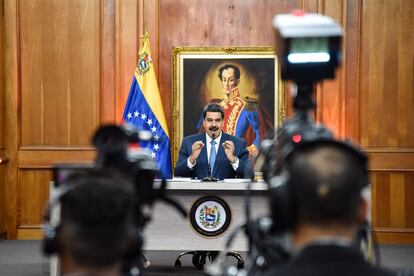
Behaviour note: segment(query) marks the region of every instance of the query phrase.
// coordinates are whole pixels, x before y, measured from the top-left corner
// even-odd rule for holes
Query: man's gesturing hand
[[[235,147],[233,142],[229,140],[226,140],[222,145],[225,151],[225,153],[230,162],[233,163],[235,162],[235,154],[234,156]]]
[[[192,163],[190,164],[194,164],[200,153],[204,146],[205,146],[203,142],[201,141],[197,141],[192,144],[192,152],[190,156],[189,157],[189,161]]]

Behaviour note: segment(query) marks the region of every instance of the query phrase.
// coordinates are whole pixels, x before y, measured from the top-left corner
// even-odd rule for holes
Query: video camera
[[[119,126],[115,125],[107,125],[99,128],[94,135],[92,141],[97,150],[97,156],[94,165],[68,164],[57,165],[53,168],[55,187],[59,187],[67,177],[71,174],[81,170],[84,171],[91,168],[107,169],[111,169],[120,173],[133,184],[135,192],[136,202],[136,224],[139,229],[143,229],[150,218],[149,214],[145,214],[146,206],[150,206],[157,200],[162,200],[174,206],[182,214],[186,216],[185,210],[176,202],[165,196],[166,183],[165,179],[155,180],[159,175],[157,165],[153,159],[150,152],[143,148],[136,147],[141,143],[152,139],[152,134],[147,131],[141,131],[136,129],[130,125]]]
[[[185,209],[177,202],[165,195],[165,191],[167,183],[165,179],[155,179],[160,176],[157,166],[150,153],[145,148],[141,148],[137,145],[150,141],[152,134],[146,131],[140,131],[129,125],[122,126],[112,125],[107,125],[99,128],[94,135],[92,141],[97,150],[97,155],[94,164],[87,165],[81,164],[67,164],[55,165],[53,169],[54,184],[56,189],[57,197],[52,197],[45,214],[45,224],[44,253],[49,254],[57,253],[54,247],[57,225],[53,221],[53,205],[57,205],[64,194],[75,187],[67,187],[65,182],[73,173],[88,173],[88,170],[111,170],[120,175],[133,185],[135,200],[134,223],[136,228],[137,238],[135,253],[127,256],[125,268],[128,271],[135,266],[146,259],[140,252],[142,248],[143,240],[142,234],[145,227],[151,218],[151,207],[158,200],[164,201],[177,209],[183,216],[187,215]]]
[[[291,86],[292,90],[294,113],[293,117],[285,122],[263,145],[261,155],[258,160],[265,158],[268,162],[260,162],[256,163],[256,169],[263,171],[264,177],[267,182],[278,172],[281,163],[296,146],[311,141],[333,139],[332,133],[324,127],[315,123],[309,112],[316,107],[313,97],[315,84],[320,80],[334,78],[336,68],[340,65],[341,55],[341,47],[342,29],[332,18],[318,14],[306,14],[301,11],[297,11],[291,14],[276,15],[273,21],[273,25],[276,31],[276,38],[275,49],[280,61],[282,79],[292,81]]]
[[[292,81],[291,86],[292,90],[294,113],[293,117],[285,121],[282,126],[262,141],[258,155],[252,165],[252,181],[255,172],[262,172],[264,180],[269,185],[270,205],[270,218],[261,218],[251,221],[249,211],[249,199],[246,200],[246,223],[243,227],[248,238],[250,247],[248,264],[245,269],[236,273],[229,273],[232,269],[221,269],[222,275],[254,275],[258,271],[265,269],[269,264],[284,263],[289,257],[289,251],[283,235],[292,223],[293,213],[289,211],[290,197],[286,188],[286,180],[282,172],[285,161],[289,154],[299,146],[312,141],[334,141],[332,132],[321,125],[317,125],[309,114],[316,106],[313,97],[314,88],[316,83],[324,79],[334,78],[336,68],[340,65],[341,55],[342,28],[331,18],[318,14],[308,14],[298,11],[291,14],[276,15],[273,21],[273,25],[276,31],[275,50],[280,62],[281,74],[282,79]],[[210,269],[211,274],[219,276],[218,270]]]
[[[293,229],[296,222],[296,212],[297,200],[291,187],[289,176],[285,169],[287,161],[293,152],[298,152],[303,148],[329,144],[344,149],[356,158],[365,172],[367,167],[367,158],[358,148],[347,142],[341,141],[335,138],[331,131],[322,125],[316,124],[310,115],[310,111],[316,107],[313,97],[315,84],[321,80],[334,78],[336,68],[340,65],[341,55],[341,43],[342,29],[334,20],[326,16],[315,14],[305,14],[301,12],[286,15],[277,15],[272,22],[276,30],[276,51],[281,63],[281,79],[293,81],[292,90],[294,113],[292,118],[285,121],[281,127],[262,143],[259,155],[255,163],[254,170],[262,171],[265,180],[269,186],[269,202],[271,226],[263,230],[260,238],[250,238],[251,250],[254,254],[250,259],[253,268],[246,274],[251,275],[250,271],[266,268],[269,264],[284,263],[289,257],[290,248],[277,240]],[[245,228],[248,236],[250,232],[255,233],[260,224],[252,224],[251,228]],[[360,235],[356,244],[361,243],[370,237]],[[368,175],[360,182],[364,184],[361,190],[368,185]],[[264,259],[260,265],[255,265],[260,258]],[[368,223],[365,227],[369,227]]]

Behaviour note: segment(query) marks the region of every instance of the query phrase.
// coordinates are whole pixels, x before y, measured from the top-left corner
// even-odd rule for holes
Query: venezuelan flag
[[[151,131],[153,135],[153,141],[146,143],[140,145],[151,151],[151,156],[155,159],[162,177],[167,178],[172,178],[170,146],[170,141],[164,112],[161,100],[150,51],[149,37],[147,32],[141,38],[141,45],[137,64],[129,94],[123,114],[123,121],[132,124],[138,129]]]

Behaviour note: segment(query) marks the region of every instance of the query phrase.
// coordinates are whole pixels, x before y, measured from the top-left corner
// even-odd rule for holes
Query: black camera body
[[[47,255],[51,255],[57,252],[57,243],[56,238],[59,226],[60,216],[58,206],[62,197],[69,192],[77,187],[77,185],[70,185],[65,182],[72,174],[79,173],[86,173],[95,169],[110,170],[119,175],[134,186],[135,202],[134,223],[136,227],[136,252],[142,247],[143,241],[141,234],[144,227],[150,218],[142,211],[144,205],[152,205],[155,200],[159,197],[159,189],[153,184],[158,172],[156,164],[152,159],[150,155],[143,150],[135,150],[132,155],[128,147],[130,143],[138,143],[143,138],[147,139],[152,137],[145,133],[140,133],[139,131],[129,128],[129,129],[113,125],[108,125],[100,128],[96,131],[92,141],[97,150],[97,157],[94,164],[83,164],[79,163],[67,164],[58,164],[53,167],[54,192],[44,214],[44,229],[43,252]]]
[[[297,12],[292,14],[281,14],[274,17],[273,24],[276,30],[276,43],[275,48],[280,61],[282,79],[298,82],[316,81],[329,78],[334,78],[335,73],[335,69],[339,66],[341,58],[341,45],[342,29],[332,18],[318,14],[306,14],[302,12]]]
[[[53,169],[53,176],[55,189],[44,214],[44,231],[43,250],[46,255],[51,255],[57,253],[57,242],[56,238],[59,227],[60,215],[60,211],[58,207],[61,199],[64,195],[77,187],[77,185],[69,185],[64,182],[74,173],[87,173],[91,170],[107,170],[112,172],[133,185],[135,201],[134,206],[134,224],[136,228],[136,240],[134,243],[135,247],[133,251],[126,261],[128,263],[136,262],[139,250],[142,249],[143,241],[142,233],[144,228],[151,218],[147,211],[157,200],[162,200],[172,205],[184,216],[186,216],[186,211],[180,204],[167,197],[164,193],[167,184],[165,179],[154,181],[159,174],[156,162],[152,158],[151,153],[142,148],[131,147],[132,144],[136,146],[141,142],[145,142],[152,138],[151,132],[143,131],[139,131],[129,126],[106,125],[99,128],[96,132],[92,140],[97,150],[97,156],[94,164],[65,164],[55,165]]]
[[[255,259],[251,260],[252,266],[257,268],[257,259],[260,255],[265,260],[260,267],[265,269],[266,265],[282,263],[286,261],[285,257],[289,255],[289,248],[276,241],[292,230],[295,224],[297,213],[297,201],[292,180],[286,168],[289,158],[302,149],[320,144],[331,144],[345,149],[355,155],[361,161],[361,165],[366,168],[366,156],[352,145],[336,139],[330,130],[323,126],[316,124],[310,115],[310,111],[316,107],[313,97],[315,84],[324,79],[334,78],[336,70],[340,63],[341,55],[342,28],[331,18],[317,14],[306,14],[299,12],[294,14],[276,15],[273,22],[276,32],[275,50],[279,58],[282,80],[291,80],[294,113],[293,117],[283,122],[282,126],[278,129],[267,139],[262,142],[258,157],[254,163],[254,171],[262,171],[265,182],[269,185],[269,206],[272,225],[260,238],[255,238],[251,234],[251,252],[256,252]],[[263,243],[270,237],[274,238],[269,243]],[[254,229],[249,231],[255,233]]]
[[[133,183],[136,195],[136,201],[139,206],[147,204],[152,205],[156,198],[158,189],[154,185],[154,181],[158,174],[157,164],[146,149],[134,147],[130,147],[131,144],[138,145],[141,141],[145,141],[151,139],[152,135],[146,131],[139,131],[131,127],[121,127],[114,125],[109,125],[101,127],[97,130],[93,138],[93,143],[97,149],[97,155],[95,165],[99,168],[110,168],[119,171]]]

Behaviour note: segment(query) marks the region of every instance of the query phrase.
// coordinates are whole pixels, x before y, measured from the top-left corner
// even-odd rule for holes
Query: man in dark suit
[[[358,229],[366,219],[367,211],[367,204],[361,193],[368,183],[365,156],[346,144],[332,140],[305,144],[292,152],[286,159],[284,175],[288,178],[286,185],[290,200],[294,201],[291,214],[294,219],[293,225],[289,227],[292,239],[293,253],[291,260],[285,264],[274,265],[265,275],[317,276],[374,275],[384,276],[393,274],[367,262],[355,242]]]
[[[249,166],[248,156],[248,152],[245,140],[225,133],[221,129],[223,124],[224,112],[221,106],[215,103],[211,103],[204,108],[203,115],[203,125],[206,132],[185,137],[182,142],[178,160],[175,169],[174,175],[202,179],[210,176],[218,179],[233,178],[243,178]]]

